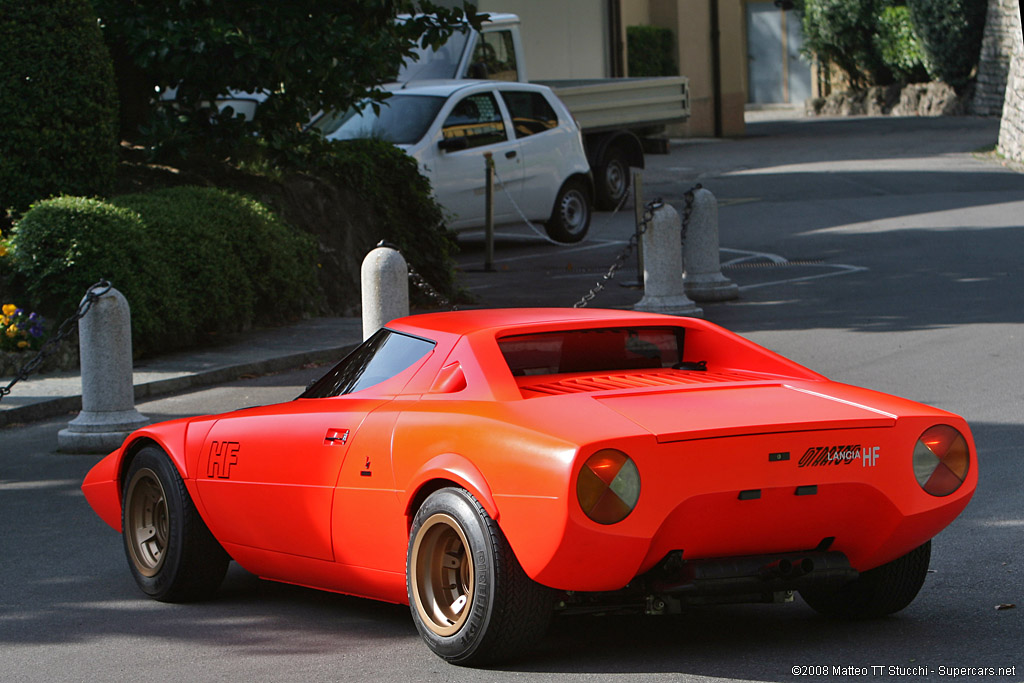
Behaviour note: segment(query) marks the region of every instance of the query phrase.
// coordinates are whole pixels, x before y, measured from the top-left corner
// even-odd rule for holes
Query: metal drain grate
[[[789,260],[782,262],[767,261],[749,262],[722,265],[722,269],[737,270],[764,269],[770,269],[799,266],[818,265],[824,264],[824,259],[799,259],[795,260]]]

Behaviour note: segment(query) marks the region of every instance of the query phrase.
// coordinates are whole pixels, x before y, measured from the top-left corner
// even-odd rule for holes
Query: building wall
[[[711,7],[717,4],[719,21],[720,105],[719,124],[723,136],[741,136],[745,133],[744,114],[747,97],[746,0],[586,0],[476,0],[481,12],[509,12],[519,15],[529,78],[533,80],[610,77],[612,73],[613,48],[610,33],[609,10],[617,4],[621,19],[621,43],[625,52],[625,27],[632,25],[654,25],[670,28],[676,36],[679,72],[690,80],[691,117],[688,123],[672,127],[669,135],[689,137],[707,137],[715,135],[716,125],[711,29]],[[460,0],[441,0],[439,4],[450,6],[461,5]],[[627,64],[627,55],[623,54],[623,64]]]
[[[1019,18],[1014,22],[1015,18],[1019,17],[1019,0],[989,0],[988,4],[984,36],[981,51],[975,92],[971,105],[972,113],[985,116],[996,116],[1002,113],[1011,59],[1015,46],[1022,44]]]
[[[521,36],[530,80],[544,80],[610,77],[611,72],[611,53],[608,23],[608,9],[606,0],[549,0],[545,2],[534,0],[477,0],[478,11],[512,13],[519,16],[521,23]]]
[[[671,29],[676,36],[679,73],[689,78],[691,109],[691,119],[685,124],[673,127],[670,134],[688,137],[710,137],[716,134],[715,87],[712,41],[712,4],[717,3],[719,38],[719,84],[721,134],[725,136],[741,136],[745,133],[744,115],[746,100],[746,73],[745,0],[622,0],[623,26],[647,24]]]
[[[998,146],[999,151],[1006,157],[1024,163],[1024,42],[1022,42],[1020,5],[1015,2],[1008,5],[1005,10],[1008,16],[1009,24],[1016,32],[1013,50],[1005,92]]]

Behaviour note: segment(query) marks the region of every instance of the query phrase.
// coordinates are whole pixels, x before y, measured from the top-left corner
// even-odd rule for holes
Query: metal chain
[[[553,239],[529,220],[508,191],[497,170],[496,164],[492,164],[493,168],[495,182],[501,189],[519,216],[530,229],[538,236],[549,243],[558,246],[571,246],[567,244],[559,242]]]
[[[573,307],[578,308],[586,307],[605,287],[605,283],[614,278],[618,270],[622,268],[626,260],[637,246],[640,238],[648,229],[653,219],[653,213],[664,205],[663,201],[659,198],[646,203],[639,228],[631,237],[627,245],[619,254],[613,262],[608,270],[602,277]]]
[[[664,205],[663,199],[659,198],[646,203],[639,228],[631,237],[626,247],[619,254],[613,262],[608,270],[602,277],[573,307],[578,308],[586,307],[605,287],[606,283],[613,279],[637,246],[642,235],[646,233],[653,219],[653,213]],[[681,234],[681,245],[685,252],[685,243],[686,235],[693,208],[695,192],[702,188],[702,184],[697,184],[685,193],[685,201],[682,219]]]
[[[88,312],[96,301],[111,289],[111,285],[105,278],[88,288],[84,297],[74,314],[63,322],[58,329],[57,333],[45,342],[34,357],[22,366],[11,381],[4,387],[0,387],[0,401],[11,392],[12,387],[17,383],[28,378],[51,355],[55,353],[57,345],[73,335],[78,329],[77,324]]]
[[[697,183],[684,195],[685,200],[682,219],[681,232],[681,248],[685,260],[685,248],[687,236],[687,232],[691,217],[695,198],[695,192],[700,189],[703,189],[701,184]]]
[[[573,244],[560,242],[553,239],[544,232],[526,217],[524,213],[508,191],[504,183],[501,179],[495,164],[494,171],[495,180],[502,190],[517,213],[527,226],[536,234],[547,242],[560,247],[573,246]],[[623,195],[618,204],[611,213],[610,216],[614,216],[622,207],[626,202],[630,194],[627,190]]]

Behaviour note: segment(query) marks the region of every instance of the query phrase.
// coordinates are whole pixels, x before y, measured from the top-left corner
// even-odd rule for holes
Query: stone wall
[[[1021,33],[1021,14],[1020,5],[1015,2],[1008,11],[1016,31],[1016,41],[1010,65],[1003,107],[998,146],[999,152],[1010,159],[1024,163],[1024,40]]]
[[[1011,58],[1015,51],[1019,51],[1022,40],[1020,27],[1019,0],[988,0],[986,23],[978,68],[976,86],[969,113],[986,116],[999,116],[1003,110],[1004,96],[1011,64]]]

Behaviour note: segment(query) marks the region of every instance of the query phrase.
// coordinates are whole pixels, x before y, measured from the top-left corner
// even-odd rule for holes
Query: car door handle
[[[517,153],[514,149],[505,153],[505,157],[508,159],[511,159],[516,157]]]
[[[345,445],[349,436],[350,430],[346,429],[329,429],[324,439],[324,445]]]

